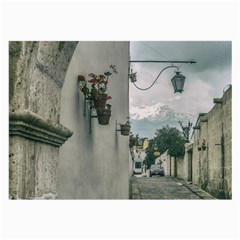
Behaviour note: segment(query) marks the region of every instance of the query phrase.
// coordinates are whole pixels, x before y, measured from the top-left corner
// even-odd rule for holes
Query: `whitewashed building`
[[[9,135],[9,199],[127,199],[129,186],[129,136],[123,136],[117,131],[118,127],[117,123],[124,123],[129,115],[129,95],[128,76],[129,42],[36,42],[9,42]],[[108,92],[112,99],[111,119],[108,125],[99,125],[97,118],[90,118],[88,102],[85,107],[83,94],[79,90],[78,75],[86,75],[90,73],[101,74],[108,70],[110,65],[115,65],[118,73],[109,77]]]

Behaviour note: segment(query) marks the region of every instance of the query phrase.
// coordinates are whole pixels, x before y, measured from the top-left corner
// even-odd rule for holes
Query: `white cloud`
[[[131,82],[130,85],[130,108],[145,105],[151,106],[159,103],[168,105],[178,112],[183,112],[198,115],[199,112],[207,112],[213,107],[213,97],[221,97],[223,89],[227,84],[231,83],[231,42],[147,42],[148,46],[149,44],[164,56],[169,56],[169,59],[186,60],[196,59],[197,63],[192,65],[186,64],[182,64],[180,69],[186,78],[184,90],[182,94],[174,94],[172,85],[170,80],[174,75],[174,69],[168,69],[164,71],[152,88],[146,91],[141,91],[135,88]],[[137,74],[137,86],[144,88],[150,86],[151,84],[162,69],[168,65],[164,64],[156,64],[139,63],[131,65]],[[131,58],[136,60],[152,60],[161,59],[161,56],[147,48],[139,42],[135,42],[131,44]]]

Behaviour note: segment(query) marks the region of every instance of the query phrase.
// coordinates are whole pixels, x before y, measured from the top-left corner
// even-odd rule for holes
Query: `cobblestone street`
[[[151,178],[147,177],[132,177],[130,180],[130,199],[169,199],[167,200],[176,199],[180,199],[184,200],[188,199],[192,200],[211,199],[215,199],[210,195],[188,182],[179,180],[171,177],[162,177],[156,176]]]

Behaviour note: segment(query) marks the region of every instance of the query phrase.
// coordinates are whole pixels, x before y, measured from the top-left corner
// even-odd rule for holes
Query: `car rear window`
[[[155,169],[160,168],[160,165],[151,165],[151,169]]]

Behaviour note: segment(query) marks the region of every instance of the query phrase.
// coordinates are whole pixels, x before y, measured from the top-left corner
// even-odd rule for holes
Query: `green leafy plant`
[[[131,126],[130,117],[127,117],[127,120],[125,124],[120,124],[122,125]]]
[[[109,69],[110,70],[103,73],[105,74],[96,75],[98,74],[91,73],[87,75],[87,79],[86,77],[82,75],[78,75],[78,79],[80,87],[81,90],[88,100],[99,100],[103,98],[107,100],[111,100],[112,98],[111,96],[107,94],[108,86],[109,82],[109,78],[113,73],[117,74],[116,66],[114,65],[110,65]],[[106,106],[107,109],[111,109],[111,106],[109,102]]]
[[[159,129],[157,129],[155,133],[155,137],[152,139],[150,139],[148,147],[146,153],[145,161],[144,163],[149,166],[154,163],[157,156],[154,155],[154,152],[159,151],[157,152],[163,153],[167,150],[168,150],[168,154],[173,157],[177,157],[183,155],[184,153],[184,145],[186,142],[186,140],[178,129],[174,127],[170,127],[167,125]]]

